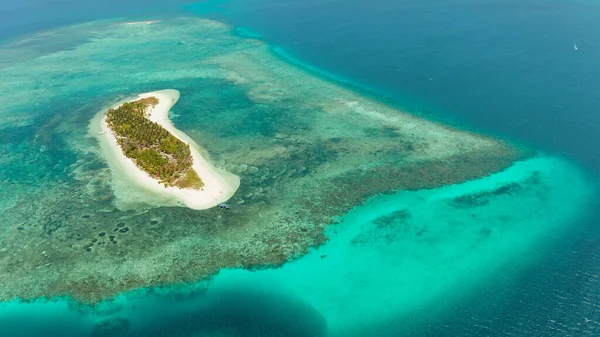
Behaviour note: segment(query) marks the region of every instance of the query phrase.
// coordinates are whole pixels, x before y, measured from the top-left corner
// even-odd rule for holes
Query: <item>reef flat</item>
[[[444,310],[454,312],[461,302],[482,288],[491,293],[499,292],[543,255],[553,251],[557,240],[563,240],[565,231],[572,232],[582,206],[593,195],[589,183],[578,168],[559,158],[542,156],[518,162],[503,171],[484,178],[435,189],[399,192],[374,197],[347,213],[339,223],[326,229],[329,241],[305,255],[280,267],[250,271],[239,268],[222,270],[211,279],[183,285],[135,290],[91,306],[64,299],[0,302],[0,335],[91,337],[108,336],[247,336],[249,331],[258,336],[312,337],[321,336],[402,336],[421,335],[413,329],[424,324],[444,325],[454,316],[440,315]]]
[[[209,277],[224,268],[272,268],[309,253],[309,248],[321,246],[328,238],[326,229],[354,207],[379,194],[437,188],[487,176],[530,156],[533,152],[490,137],[454,128],[412,115],[274,57],[264,42],[232,35],[230,28],[217,22],[191,18],[165,20],[149,25],[130,25],[108,21],[81,24],[0,45],[0,70],[5,80],[0,84],[0,93],[7,101],[0,113],[2,165],[7,168],[0,173],[2,188],[14,191],[0,206],[3,218],[0,255],[0,300],[65,295],[90,304],[118,293],[141,287],[192,282]],[[214,166],[240,176],[240,187],[231,200],[232,209],[196,211],[179,207],[162,207],[154,198],[126,185],[116,183],[93,132],[87,130],[100,105],[107,105],[132,94],[166,87],[175,88],[183,94],[171,118],[178,128],[201,146],[202,156],[210,159]],[[53,46],[66,36],[71,46],[57,50]],[[115,195],[128,193],[127,204],[118,204]],[[19,62],[8,58],[14,54],[22,55]]]

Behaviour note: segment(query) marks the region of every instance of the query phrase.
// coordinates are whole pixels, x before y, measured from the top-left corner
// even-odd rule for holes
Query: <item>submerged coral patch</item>
[[[331,230],[347,212],[373,198],[400,192],[432,190],[479,179],[507,169],[517,161],[531,157],[536,153],[503,141],[422,119],[281,60],[262,42],[233,35],[226,25],[192,18],[163,20],[151,25],[121,25],[108,21],[63,28],[60,35],[88,36],[72,48],[4,65],[0,90],[8,104],[2,114],[21,114],[23,120],[2,125],[19,133],[0,139],[2,153],[1,189],[15,191],[0,204],[5,230],[0,231],[0,280],[0,299],[69,295],[82,302],[94,303],[131,289],[205,280],[226,268],[258,269],[290,265],[289,261],[313,261],[310,252],[328,242],[337,242]],[[168,118],[195,143],[214,167],[240,175],[241,185],[224,210],[216,207],[200,211],[184,208],[175,200],[166,201],[116,176],[99,146],[96,115],[118,101],[143,92],[167,87],[179,90],[182,96]],[[497,185],[454,195],[434,203],[442,218],[431,219],[423,209],[432,195],[420,191],[407,207],[397,207],[363,223],[344,243],[353,242],[358,255],[383,241],[390,260],[402,255],[408,262],[393,262],[405,270],[430,254],[451,261],[464,261],[464,255],[454,254],[453,242],[467,248],[480,242],[505,242],[498,225],[523,220],[503,213],[491,218],[471,207],[453,207],[453,201],[473,194],[483,209],[519,195],[545,207],[530,191],[540,191],[540,187],[510,188]],[[317,260],[333,270],[339,267],[335,248],[326,248]],[[34,44],[1,44],[0,59],[6,49],[35,48]],[[340,322],[334,311],[313,303],[317,310],[327,312],[328,322]],[[432,249],[410,255],[401,242]],[[332,295],[332,305],[338,305],[352,293]],[[446,283],[430,283],[433,297]],[[343,277],[337,274],[329,282],[338,285]],[[540,214],[524,212],[521,217],[528,219]],[[52,43],[53,35],[45,35],[43,43]],[[503,182],[522,184],[523,178]],[[320,275],[318,267],[306,275]],[[429,278],[432,268],[419,275]],[[450,220],[443,214],[460,214]],[[441,263],[431,257],[429,266]],[[539,231],[525,233],[534,237]]]

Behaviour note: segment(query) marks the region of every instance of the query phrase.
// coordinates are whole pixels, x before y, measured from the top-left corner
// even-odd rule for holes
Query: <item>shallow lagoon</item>
[[[5,218],[1,266],[10,271],[14,289],[4,288],[3,297],[16,293],[40,294],[65,292],[64,279],[84,275],[69,286],[93,298],[102,297],[105,288],[132,289],[136,284],[186,282],[192,285],[129,292],[93,308],[66,301],[4,302],[0,319],[0,332],[16,335],[64,334],[65,327],[77,335],[219,335],[382,335],[406,332],[446,314],[448,308],[489,286],[490,278],[506,283],[546,253],[575,222],[593,191],[584,173],[563,159],[538,154],[490,177],[479,178],[485,172],[499,171],[521,156],[511,154],[508,145],[467,133],[455,132],[433,124],[421,129],[418,121],[394,115],[395,110],[310,76],[296,68],[271,62],[253,47],[259,41],[241,41],[222,25],[206,21],[184,20],[155,25],[119,26],[119,22],[97,22],[45,33],[47,37],[4,46],[1,63],[5,80],[0,90],[9,100],[2,112],[2,186],[7,196],[0,205]],[[116,199],[114,180],[88,131],[90,120],[100,108],[122,97],[160,87],[175,87],[182,91],[181,109],[173,112],[174,123],[205,147],[216,163],[243,176],[247,189],[234,199],[234,212],[209,211],[200,214],[181,208],[158,208],[142,197]],[[256,235],[256,228],[272,219],[292,219],[295,214],[307,223],[283,228],[288,237]],[[97,234],[130,227],[128,234],[119,234],[112,250],[97,240]],[[75,41],[70,49],[58,51],[48,42],[56,35],[68,35]],[[261,270],[225,269],[208,281],[196,283],[198,276],[240,264]],[[74,267],[67,264],[89,242],[95,243],[92,254],[84,255]],[[424,141],[406,140],[402,127],[414,122],[413,133],[423,135]],[[171,58],[161,53],[170,48],[182,48]],[[297,258],[275,269],[265,263],[281,264],[291,255]],[[402,180],[396,165],[413,174]],[[23,64],[14,61],[14,54],[25,55]],[[421,164],[420,168],[401,166],[408,161]],[[28,325],[33,313],[42,322]],[[334,192],[322,194],[316,202],[316,190]],[[277,203],[287,195],[293,203]],[[281,230],[281,222],[265,228]],[[211,27],[211,35],[197,29]],[[364,205],[349,209],[370,196]],[[326,222],[337,222],[324,232]],[[308,250],[328,239],[321,248]],[[45,279],[29,276],[31,270]],[[440,166],[439,160],[455,164]],[[390,193],[402,187],[409,191]]]
[[[582,205],[591,192],[575,167],[557,158],[538,158],[519,163],[505,171],[483,179],[433,190],[405,192],[376,197],[354,209],[329,230],[330,241],[306,255],[279,268],[250,271],[235,269],[224,270],[210,280],[193,285],[136,291],[120,295],[116,299],[90,307],[63,300],[4,303],[0,308],[0,331],[7,335],[38,336],[43,332],[48,336],[63,336],[66,329],[74,336],[86,335],[94,331],[91,336],[177,336],[208,335],[245,336],[394,335],[400,332],[408,333],[420,324],[427,323],[486,284],[494,284],[489,279],[499,279],[497,288],[510,281],[525,267],[539,259],[568,228],[565,224],[577,217],[575,205]],[[573,205],[563,205],[562,198],[570,199]]]

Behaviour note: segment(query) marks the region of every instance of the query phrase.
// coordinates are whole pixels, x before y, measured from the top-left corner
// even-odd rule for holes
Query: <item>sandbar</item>
[[[160,20],[147,20],[149,21],[144,21],[126,22],[123,24],[128,25],[140,25],[145,24],[147,25],[157,23],[162,21]]]

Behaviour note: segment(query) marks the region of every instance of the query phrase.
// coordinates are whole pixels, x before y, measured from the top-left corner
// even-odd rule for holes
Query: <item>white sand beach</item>
[[[106,156],[112,159],[111,169],[118,169],[120,174],[125,175],[129,182],[136,185],[146,191],[155,194],[159,194],[169,199],[173,198],[187,207],[198,210],[211,208],[230,199],[240,185],[239,177],[224,170],[213,167],[211,163],[199,153],[198,145],[184,133],[174,127],[168,116],[170,109],[178,100],[180,95],[177,90],[162,90],[141,94],[131,101],[148,97],[156,97],[160,102],[148,111],[150,114],[149,119],[159,124],[176,137],[190,146],[193,162],[192,166],[204,183],[203,188],[199,190],[193,189],[183,189],[175,187],[166,187],[158,181],[142,170],[138,168],[132,160],[124,155],[113,133],[106,123],[106,114],[102,117],[99,136]]]
[[[147,21],[143,21],[127,22],[123,23],[126,25],[140,25],[144,24],[147,25],[161,22],[161,20],[151,20]]]

